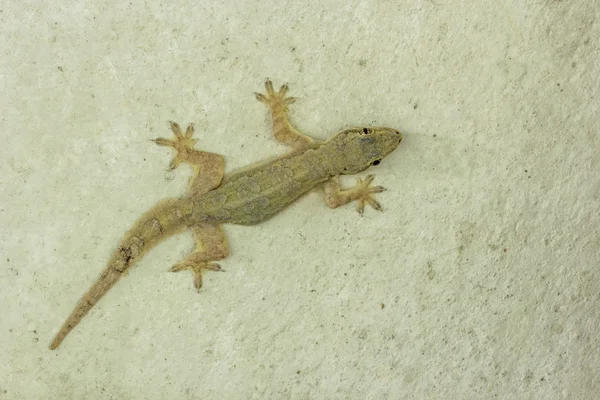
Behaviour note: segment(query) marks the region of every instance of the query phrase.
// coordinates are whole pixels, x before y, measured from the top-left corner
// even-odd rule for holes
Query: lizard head
[[[398,130],[390,128],[380,127],[358,127],[342,131],[332,137],[326,144],[336,149],[336,154],[340,155],[339,164],[337,161],[341,174],[356,174],[368,168],[373,165],[378,165],[384,157],[396,149],[402,140],[402,135]]]

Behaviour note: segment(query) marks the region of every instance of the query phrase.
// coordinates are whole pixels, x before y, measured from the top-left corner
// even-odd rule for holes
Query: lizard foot
[[[175,148],[178,152],[171,162],[169,168],[171,170],[175,169],[182,162],[189,158],[188,152],[194,151],[193,147],[197,140],[193,138],[194,128],[192,124],[189,124],[184,135],[180,127],[177,123],[170,121],[171,129],[175,136],[175,140],[161,138],[153,139],[152,141],[161,146],[167,146]]]
[[[255,93],[256,98],[261,102],[267,105],[272,111],[277,110],[283,110],[285,113],[287,110],[287,105],[291,104],[297,99],[293,97],[284,97],[288,90],[288,86],[289,85],[285,84],[281,86],[278,92],[275,92],[272,82],[268,78],[265,83],[266,95],[259,93]]]
[[[371,187],[370,185],[374,178],[374,175],[368,175],[364,181],[359,178],[358,177],[356,187],[350,190],[355,191],[357,203],[357,210],[361,216],[363,215],[365,206],[367,203],[371,206],[378,211],[382,211],[382,207],[380,203],[373,198],[372,194],[377,193],[383,192],[385,188],[381,186],[375,186]]]
[[[196,262],[188,262],[184,261],[173,266],[170,270],[172,272],[178,272],[184,270],[191,270],[194,274],[194,287],[199,291],[203,283],[202,279],[202,275],[205,270],[214,271],[224,271],[220,266],[220,265],[215,263],[202,261]]]

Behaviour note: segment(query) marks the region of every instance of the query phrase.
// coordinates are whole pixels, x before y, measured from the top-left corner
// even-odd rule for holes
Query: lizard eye
[[[371,165],[375,166],[380,164],[381,160],[380,159],[376,159],[378,160],[373,161]]]
[[[370,129],[366,128],[363,128],[362,130],[363,134],[368,134],[370,133]]]

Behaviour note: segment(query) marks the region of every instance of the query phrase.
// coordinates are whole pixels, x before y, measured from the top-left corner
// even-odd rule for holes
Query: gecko
[[[169,123],[174,139],[157,138],[153,140],[157,145],[171,147],[177,151],[169,166],[171,171],[184,162],[193,168],[186,196],[161,201],[141,216],[124,236],[101,275],[79,301],[50,344],[50,349],[55,350],[65,338],[90,310],[141,257],[159,242],[172,235],[188,230],[192,231],[196,246],[192,253],[169,270],[174,272],[188,270],[193,272],[195,289],[199,291],[203,283],[202,276],[205,271],[223,271],[217,262],[229,256],[229,248],[222,228],[222,224],[254,225],[268,219],[313,189],[322,188],[326,206],[335,208],[357,200],[357,210],[362,215],[366,204],[381,212],[382,208],[372,194],[384,191],[383,186],[370,186],[375,176],[369,175],[364,179],[358,178],[355,188],[341,189],[338,176],[357,174],[378,163],[395,149],[403,139],[399,130],[385,127],[356,127],[340,131],[325,141],[318,140],[302,133],[291,124],[288,118],[288,106],[296,101],[295,97],[286,97],[288,85],[283,85],[277,92],[268,78],[265,83],[266,94],[255,93],[256,98],[270,109],[274,136],[281,143],[290,146],[291,150],[278,158],[246,167],[224,176],[224,158],[220,155],[195,149],[194,127],[191,123],[184,132],[176,122]]]

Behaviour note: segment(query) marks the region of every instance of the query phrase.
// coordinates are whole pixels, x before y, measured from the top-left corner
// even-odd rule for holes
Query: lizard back
[[[292,203],[298,198],[329,178],[332,174],[328,156],[322,147],[316,147],[305,151],[299,154],[280,158],[237,172],[233,172],[219,187],[195,199],[192,220],[204,222],[227,223],[246,225],[253,225],[269,218]]]

